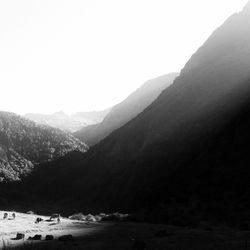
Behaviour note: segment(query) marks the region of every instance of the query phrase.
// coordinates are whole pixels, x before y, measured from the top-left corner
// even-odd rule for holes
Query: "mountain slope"
[[[105,116],[109,113],[110,109],[108,109],[101,111],[85,112],[81,112],[70,115],[68,115],[61,111],[59,112],[54,113],[50,115],[40,114],[29,113],[25,115],[25,118],[29,119],[39,124],[47,125],[67,131],[72,132],[74,132],[86,126],[102,122]]]
[[[85,127],[79,131],[75,132],[74,135],[81,140],[85,142],[90,146],[93,146],[111,133],[122,126],[135,117],[140,113],[155,100],[164,89],[172,83],[174,79],[178,76],[178,73],[171,73],[151,80],[147,82],[139,88],[129,96],[122,102],[113,107],[109,114],[107,115],[101,123]]]
[[[247,156],[250,148],[247,141],[249,137],[248,121],[250,102],[250,10],[249,4],[243,11],[230,17],[220,28],[216,30],[198,51],[191,58],[173,84],[163,91],[153,103],[135,118],[103,140],[83,156],[72,154],[51,164],[43,169],[39,169],[29,181],[29,185],[42,176],[45,181],[41,186],[37,186],[35,192],[40,193],[50,186],[47,199],[56,199],[56,197],[67,197],[74,201],[80,201],[82,206],[94,209],[135,209],[153,207],[160,203],[168,202],[173,199],[188,200],[190,193],[202,193],[207,195],[204,199],[215,194],[221,199],[220,195],[214,191],[218,189],[223,197],[222,190],[232,182],[250,191],[248,179],[249,175],[245,176],[245,183],[240,183],[238,178],[248,172],[250,161]],[[73,185],[65,186],[63,190],[52,190],[53,185],[63,185],[67,179],[72,180]],[[48,167],[55,172],[60,169],[60,176],[51,175],[46,178],[45,171]],[[238,161],[241,168],[235,180],[234,175],[237,171]],[[74,170],[67,168],[68,163],[73,163]],[[72,190],[82,190],[76,194]],[[238,192],[233,196],[242,195]]]
[[[56,129],[46,126],[41,126],[12,113],[4,112],[0,112],[0,181],[9,180],[18,180],[29,173],[33,169],[36,164],[46,162],[61,157],[74,150],[85,152],[87,151],[88,147],[73,136],[58,129]]]

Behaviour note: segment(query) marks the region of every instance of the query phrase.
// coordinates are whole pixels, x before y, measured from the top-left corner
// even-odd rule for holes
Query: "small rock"
[[[46,235],[45,238],[46,241],[54,240],[54,236],[52,235]]]
[[[21,233],[17,233],[16,238],[17,240],[22,239],[26,238],[25,237],[25,234]]]
[[[59,241],[65,242],[69,242],[74,240],[74,237],[70,234],[68,235],[63,235],[58,238]]]
[[[41,240],[42,239],[42,235],[40,235],[36,234],[36,235],[32,237],[32,240]]]

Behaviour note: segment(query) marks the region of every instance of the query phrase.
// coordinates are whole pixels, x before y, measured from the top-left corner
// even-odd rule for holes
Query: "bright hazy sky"
[[[0,109],[19,113],[34,112],[51,113],[62,110],[68,113],[73,113],[79,111],[100,110],[118,103],[147,80],[174,71],[180,71],[186,62],[202,43],[206,40],[213,30],[223,23],[227,17],[243,8],[248,0],[119,0],[0,0],[0,84],[1,88]]]

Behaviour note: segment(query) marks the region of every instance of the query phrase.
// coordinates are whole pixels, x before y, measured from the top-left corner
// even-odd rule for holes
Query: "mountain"
[[[174,79],[178,76],[178,73],[171,73],[148,81],[130,95],[123,101],[115,106],[114,106],[101,123],[85,127],[78,131],[74,133],[76,137],[85,142],[90,146],[94,145],[103,139],[114,131],[122,126],[138,115],[140,113],[155,100],[164,89],[172,83]]]
[[[54,128],[37,124],[13,113],[4,112],[0,112],[0,181],[8,181],[19,180],[33,170],[37,164],[53,160],[63,156],[72,151],[86,152],[88,148],[87,145],[75,138],[70,134]]]
[[[241,12],[233,15],[220,27],[215,31],[190,59],[172,85],[165,89],[155,101],[136,117],[107,137],[83,155],[72,153],[63,158],[37,169],[26,183],[28,187],[36,183],[39,178],[44,179],[33,189],[34,193],[42,196],[46,200],[60,201],[60,197],[66,200],[79,204],[82,208],[97,210],[113,210],[117,209],[129,211],[144,210],[148,209],[154,212],[153,216],[164,218],[170,220],[181,218],[182,224],[188,217],[192,223],[197,219],[206,220],[213,218],[235,221],[249,221],[250,189],[249,181],[250,175],[249,165],[250,135],[249,129],[250,97],[250,2]],[[62,190],[53,189],[54,186],[63,186]],[[60,175],[52,175],[60,169]],[[46,175],[48,168],[52,174]],[[71,184],[65,184],[70,178]],[[71,164],[71,168],[66,167]]]
[[[86,126],[102,122],[105,116],[109,113],[110,109],[107,109],[102,111],[80,112],[71,115],[67,115],[67,114],[61,111],[51,114],[45,115],[47,114],[39,114],[29,113],[25,114],[25,118],[29,119],[39,124],[41,124],[51,126],[63,130],[71,132],[74,132]]]

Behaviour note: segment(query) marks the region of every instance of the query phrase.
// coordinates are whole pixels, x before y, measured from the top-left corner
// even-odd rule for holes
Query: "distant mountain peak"
[[[67,116],[67,115],[64,111],[60,110],[61,111],[58,111],[52,114],[54,115]]]
[[[29,113],[25,115],[25,117],[39,124],[47,125],[64,130],[65,131],[74,132],[86,126],[98,123],[102,121],[107,114],[108,114],[109,110],[101,110],[103,111],[85,112],[81,112],[74,114],[69,115],[62,111],[54,112],[56,113],[45,115],[47,114],[42,114],[36,113],[38,114]]]
[[[243,9],[243,11],[250,11],[250,2],[249,0]]]

